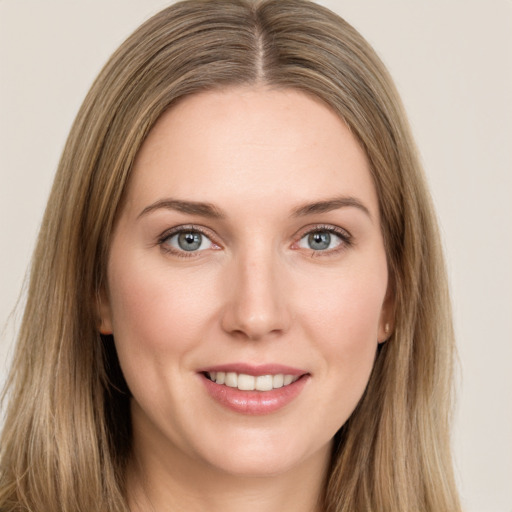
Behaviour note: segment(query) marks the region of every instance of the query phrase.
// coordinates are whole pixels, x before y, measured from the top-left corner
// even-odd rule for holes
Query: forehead
[[[216,91],[209,91],[187,97],[163,114],[150,132],[137,156],[127,198],[129,203],[138,207],[167,195],[184,199],[229,204],[238,199],[243,203],[261,206],[276,200],[283,204],[287,201],[299,203],[340,194],[362,198],[376,216],[377,200],[366,155],[341,118],[319,100],[296,90],[242,87]]]

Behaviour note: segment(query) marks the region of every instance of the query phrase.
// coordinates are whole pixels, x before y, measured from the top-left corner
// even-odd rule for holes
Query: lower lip
[[[309,379],[309,375],[304,375],[296,381],[286,386],[268,391],[242,391],[237,388],[217,384],[201,374],[202,379],[208,392],[213,399],[229,409],[238,413],[250,415],[260,415],[269,414],[277,411],[284,407],[294,400],[301,392]]]

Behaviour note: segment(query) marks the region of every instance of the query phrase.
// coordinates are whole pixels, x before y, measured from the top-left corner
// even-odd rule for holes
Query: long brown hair
[[[336,14],[307,0],[266,0],[254,3],[247,0],[189,0],[172,5],[145,23],[117,50],[94,83],[79,112],[63,152],[33,257],[27,301],[7,390],[9,401],[1,443],[0,508],[7,511],[118,512],[127,510],[124,485],[125,466],[130,454],[129,397],[110,338],[98,335],[97,296],[105,280],[110,237],[137,152],[158,117],[182,97],[212,88],[263,83],[273,87],[299,89],[324,101],[345,121],[367,154],[379,200],[382,228],[395,298],[394,334],[380,349],[368,387],[356,410],[336,436],[332,464],[325,490],[324,507],[327,512],[379,511],[408,512],[460,511],[450,456],[449,430],[453,337],[445,272],[435,217],[415,148],[398,95],[384,66],[362,36]]]

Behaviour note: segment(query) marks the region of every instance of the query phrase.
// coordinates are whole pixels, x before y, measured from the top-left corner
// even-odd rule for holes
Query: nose
[[[260,340],[269,336],[279,335],[288,330],[291,318],[287,300],[286,288],[283,269],[272,255],[259,253],[239,258],[230,269],[227,284],[229,288],[228,299],[223,312],[222,321],[222,329],[231,335],[240,339],[253,340]]]

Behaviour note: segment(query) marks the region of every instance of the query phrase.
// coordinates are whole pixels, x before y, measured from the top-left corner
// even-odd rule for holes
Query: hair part
[[[449,419],[454,344],[446,277],[435,216],[413,141],[396,89],[381,61],[359,33],[334,13],[306,0],[270,0],[253,3],[248,0],[190,0],[174,4],[144,23],[112,56],[93,85],[78,114],[65,147],[50,196],[32,262],[27,302],[7,388],[9,404],[2,436],[0,470],[0,508],[7,511],[127,511],[124,483],[126,465],[130,455],[129,396],[111,339],[98,333],[97,299],[104,287],[111,235],[139,148],[158,118],[182,98],[206,90],[229,87],[263,85],[267,87],[299,90],[323,101],[342,118],[366,152],[379,200],[381,223],[394,295],[395,313],[392,338],[380,346],[369,384],[356,410],[336,436],[331,468],[325,490],[324,507],[327,512],[380,511],[460,511],[450,458]]]

